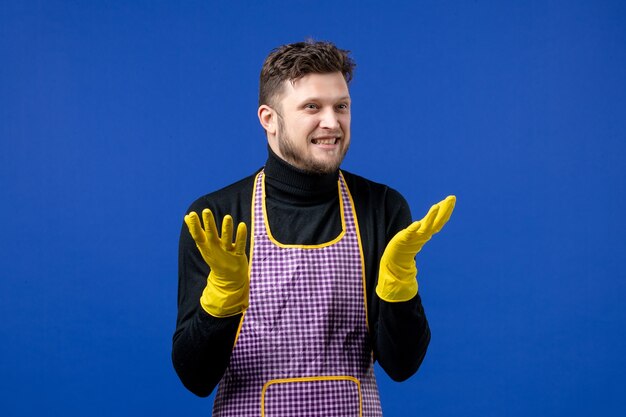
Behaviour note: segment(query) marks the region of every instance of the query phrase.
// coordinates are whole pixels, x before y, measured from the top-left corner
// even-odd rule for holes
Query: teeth
[[[313,139],[313,143],[316,144],[320,144],[325,145],[330,144],[334,144],[337,142],[337,138],[333,138],[329,139]]]

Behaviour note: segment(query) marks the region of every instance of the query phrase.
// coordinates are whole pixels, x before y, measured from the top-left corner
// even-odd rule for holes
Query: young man
[[[355,65],[346,51],[324,42],[307,42],[280,46],[267,57],[261,72],[258,117],[267,134],[269,155],[265,167],[253,175],[193,202],[181,232],[179,258],[179,311],[173,346],[173,364],[184,385],[198,396],[208,396],[219,382],[213,412],[214,416],[304,415],[309,416],[379,416],[381,410],[372,363],[376,359],[393,380],[402,381],[415,373],[421,363],[431,336],[417,290],[415,254],[448,220],[456,203],[453,195],[433,206],[424,219],[412,223],[409,207],[398,191],[338,169],[350,145],[351,101],[348,86]]]

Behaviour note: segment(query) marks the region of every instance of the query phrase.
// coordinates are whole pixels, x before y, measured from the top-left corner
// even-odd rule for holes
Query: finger
[[[209,209],[204,209],[202,213],[203,216],[204,228],[208,241],[214,243],[219,239],[216,226],[214,217],[212,211]]]
[[[420,232],[426,234],[432,234],[432,227],[440,208],[440,207],[437,203],[431,207],[429,211],[424,218],[420,221],[421,223]]]
[[[245,254],[246,243],[247,239],[247,227],[244,222],[240,222],[237,228],[235,244],[235,254],[240,255]]]
[[[414,221],[412,224],[407,227],[407,230],[412,233],[416,232],[420,229],[421,225],[421,221]]]
[[[223,218],[222,225],[221,244],[223,249],[228,251],[232,250],[233,225],[233,218],[229,215],[227,215]]]
[[[456,198],[455,196],[448,196],[446,199],[439,203],[440,207],[438,214],[433,226],[433,233],[438,233],[448,221],[450,218],[455,206]]]
[[[187,226],[192,237],[196,243],[202,243],[206,241],[206,237],[201,225],[200,220],[196,212],[191,212],[183,218]]]
[[[452,195],[450,195],[445,198],[445,199],[438,203],[440,206],[447,205],[451,205],[453,208],[456,202],[456,196]]]

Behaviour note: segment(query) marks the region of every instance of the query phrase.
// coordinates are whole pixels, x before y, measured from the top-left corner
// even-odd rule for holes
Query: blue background
[[[385,416],[626,416],[626,275],[624,271],[626,111],[626,3],[618,1],[473,1],[302,2],[116,1],[103,2],[7,1],[0,2],[0,415],[9,416],[209,415],[213,401],[192,396],[177,379],[170,362],[171,337],[176,320],[177,244],[183,213],[192,200],[251,173],[265,162],[266,140],[256,117],[258,74],[265,55],[275,46],[312,37],[352,50],[358,66],[350,89],[353,99],[353,143],[343,168],[395,187],[405,195],[417,219],[447,194],[456,194],[459,202],[449,225],[418,254],[420,290],[434,336],[420,372],[398,385],[377,369]]]

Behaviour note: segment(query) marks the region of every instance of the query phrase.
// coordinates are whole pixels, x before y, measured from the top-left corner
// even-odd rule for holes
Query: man
[[[421,221],[413,222],[405,198],[388,187],[338,169],[350,145],[351,101],[348,86],[355,65],[347,52],[325,42],[306,42],[280,46],[267,57],[261,72],[258,116],[267,136],[269,157],[263,169],[251,176],[197,200],[191,206],[181,233],[179,257],[179,311],[173,346],[173,364],[184,385],[198,396],[208,396],[219,382],[213,412],[214,416],[302,415],[311,416],[373,416],[382,415],[373,369],[375,359],[393,380],[402,381],[418,371],[430,339],[430,332],[417,290],[415,256],[425,242],[443,227],[451,215],[455,201],[453,195],[433,207]]]

